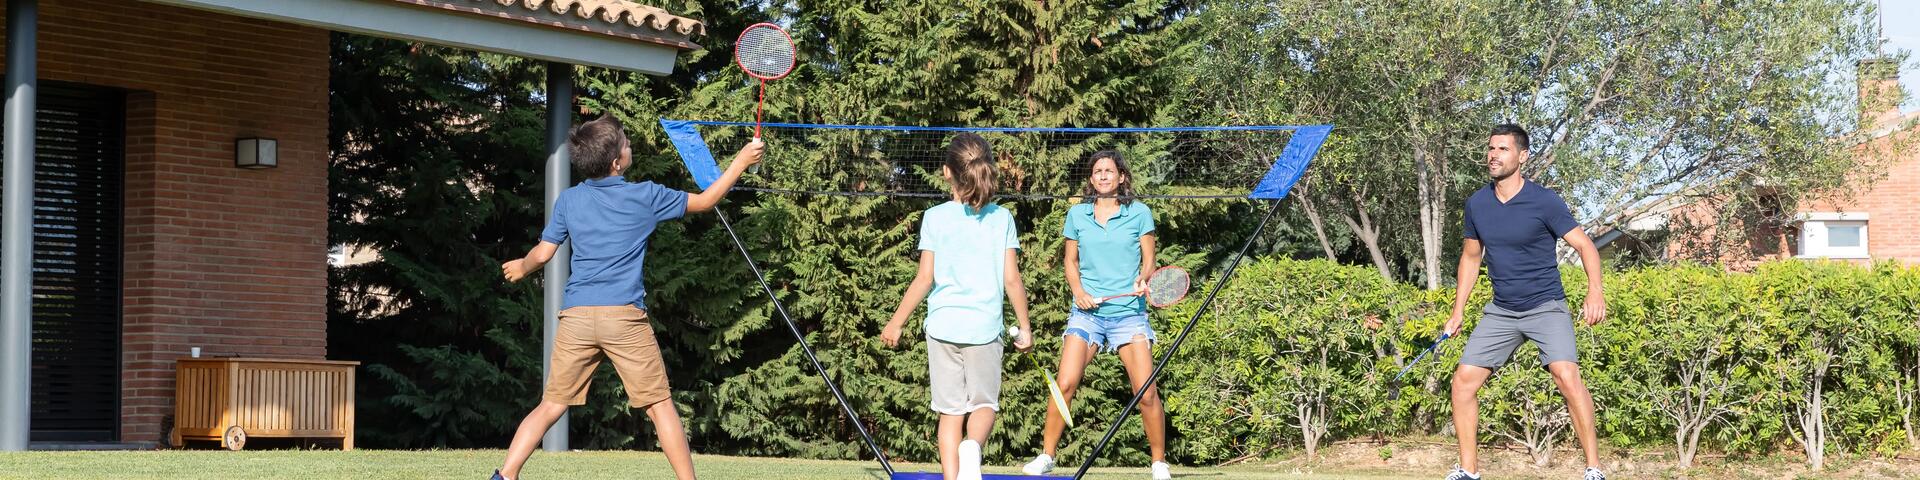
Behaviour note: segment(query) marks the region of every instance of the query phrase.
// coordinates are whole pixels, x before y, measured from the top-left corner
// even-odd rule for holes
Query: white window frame
[[[1800,249],[1798,257],[1803,258],[1858,259],[1871,259],[1869,251],[1869,214],[1862,212],[1821,212],[1801,214]],[[1828,232],[1831,227],[1860,226],[1860,245],[1853,247],[1835,247],[1828,244]]]

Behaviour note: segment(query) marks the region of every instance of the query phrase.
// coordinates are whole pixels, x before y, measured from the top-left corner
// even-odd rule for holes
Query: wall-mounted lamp
[[[277,141],[269,138],[243,138],[237,140],[235,161],[238,168],[259,169],[273,168],[277,166]]]

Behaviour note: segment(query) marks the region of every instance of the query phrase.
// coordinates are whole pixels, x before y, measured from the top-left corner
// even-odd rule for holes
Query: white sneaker
[[[957,480],[981,480],[982,476],[981,467],[981,445],[969,439],[959,443],[958,458],[959,462]]]
[[[1606,480],[1606,476],[1598,468],[1592,467],[1588,467],[1583,474],[1583,480]]]
[[[1165,462],[1152,462],[1151,469],[1153,480],[1171,480],[1170,465]]]
[[[1029,475],[1043,475],[1053,470],[1055,466],[1054,458],[1044,453],[1037,456],[1023,467],[1023,472]]]

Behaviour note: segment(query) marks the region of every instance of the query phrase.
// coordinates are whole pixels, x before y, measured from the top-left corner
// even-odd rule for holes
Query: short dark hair
[[[996,186],[995,169],[991,148],[985,138],[973,133],[960,133],[953,138],[948,148],[944,166],[950,171],[952,179],[952,190],[959,201],[975,209],[981,209],[993,198]]]
[[[620,149],[625,145],[626,139],[622,122],[609,113],[575,127],[569,134],[569,154],[572,165],[578,171],[591,179],[603,178],[610,175],[612,166],[618,158]]]
[[[1524,151],[1530,150],[1530,141],[1529,134],[1521,127],[1515,124],[1502,124],[1494,126],[1489,136],[1494,136],[1511,135],[1515,137],[1515,141],[1520,149]]]

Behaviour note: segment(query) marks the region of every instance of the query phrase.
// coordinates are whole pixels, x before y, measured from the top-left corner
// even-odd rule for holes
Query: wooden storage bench
[[[178,360],[176,373],[175,426],[170,434],[173,446],[182,446],[184,440],[213,440],[229,450],[241,450],[249,438],[305,438],[340,439],[344,450],[353,449],[355,417],[355,368],[360,362],[343,361],[240,358],[183,358]]]

